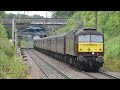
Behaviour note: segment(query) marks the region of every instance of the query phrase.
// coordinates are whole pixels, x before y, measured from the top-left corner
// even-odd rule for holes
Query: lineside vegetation
[[[16,53],[17,49],[16,51],[16,46],[15,48],[11,42],[10,44],[9,38],[8,40],[7,36],[8,38],[6,30],[3,26],[0,18],[0,78],[3,79],[22,79],[26,78],[29,74],[28,71],[28,67],[22,59],[22,58],[19,57]]]

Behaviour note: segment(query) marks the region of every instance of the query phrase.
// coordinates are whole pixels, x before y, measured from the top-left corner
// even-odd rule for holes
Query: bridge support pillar
[[[15,21],[16,20],[12,19],[12,41],[15,47]]]

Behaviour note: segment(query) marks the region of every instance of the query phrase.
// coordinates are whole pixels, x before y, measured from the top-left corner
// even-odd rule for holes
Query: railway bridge
[[[50,31],[64,26],[65,24],[66,26],[67,20],[66,18],[37,18],[35,19],[3,19],[2,22],[3,20],[3,25],[5,25],[5,27],[12,27],[12,20],[14,20],[14,24],[15,24],[18,31],[24,30],[24,29],[29,27],[30,26],[37,26],[43,28],[48,31]]]
[[[67,19],[65,18],[37,18],[33,19],[28,18],[24,19],[2,19],[3,24],[5,27],[9,27],[12,28],[12,40],[15,44],[16,41],[16,44],[19,39],[19,37],[23,36],[24,35],[31,35],[35,36],[36,34],[36,32],[34,32],[33,31],[34,31],[36,30],[34,29],[28,30],[27,29],[31,27],[36,27],[42,29],[38,31],[37,33],[39,36],[46,36],[48,32],[53,31],[66,25],[67,23]],[[30,31],[33,30],[31,31],[33,32]]]

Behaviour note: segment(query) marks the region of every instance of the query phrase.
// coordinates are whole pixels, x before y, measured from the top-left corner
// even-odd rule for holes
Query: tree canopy
[[[76,11],[53,11],[52,17],[55,18],[67,18],[73,15]]]

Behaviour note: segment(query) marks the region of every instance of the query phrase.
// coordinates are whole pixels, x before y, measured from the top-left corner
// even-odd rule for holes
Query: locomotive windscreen
[[[103,42],[103,40],[102,36],[98,35],[80,35],[79,38],[79,42]]]
[[[91,35],[91,42],[103,42],[102,36],[98,35]]]
[[[79,38],[79,42],[90,42],[90,35],[80,35]]]

